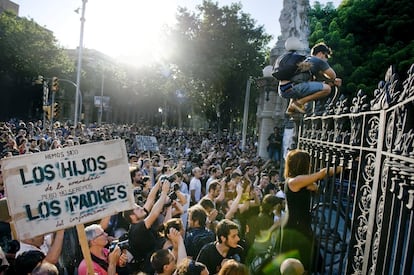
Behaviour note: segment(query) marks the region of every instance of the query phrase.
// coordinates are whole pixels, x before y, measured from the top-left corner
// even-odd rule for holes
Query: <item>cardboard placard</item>
[[[130,178],[125,143],[122,139],[106,141],[48,151],[32,154],[18,156],[2,160],[3,177],[8,198],[8,208],[16,229],[18,239],[25,239],[47,233],[100,219],[134,207],[134,200]]]

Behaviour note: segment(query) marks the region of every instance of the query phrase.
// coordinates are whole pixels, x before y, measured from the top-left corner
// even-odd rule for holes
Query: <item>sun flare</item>
[[[162,45],[160,38],[161,31],[164,25],[173,23],[175,19],[176,6],[175,1],[165,0],[155,0],[150,1],[142,0],[125,0],[121,1],[90,1],[86,11],[85,33],[84,44],[86,48],[98,48],[112,56],[123,60],[138,66],[154,61],[159,60],[165,52],[164,45]],[[92,33],[87,30],[99,30]]]

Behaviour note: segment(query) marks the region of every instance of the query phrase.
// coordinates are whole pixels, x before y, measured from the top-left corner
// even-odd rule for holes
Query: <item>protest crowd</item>
[[[189,129],[167,129],[143,127],[135,125],[117,125],[111,124],[86,126],[80,123],[75,126],[57,122],[49,127],[43,127],[42,121],[30,122],[12,120],[1,124],[0,154],[4,158],[52,150],[113,139],[123,139],[126,145],[131,182],[134,192],[135,208],[84,225],[95,274],[265,274],[256,268],[263,259],[258,258],[275,245],[276,234],[285,213],[285,193],[279,170],[280,161],[266,161],[257,156],[255,138],[248,137],[245,150],[241,151],[241,136],[224,132],[220,134],[208,131],[197,131]],[[14,241],[9,216],[1,214],[1,239],[0,239],[2,263],[0,274],[88,274],[87,265],[80,249],[76,229],[69,228],[25,240]],[[141,148],[137,141],[140,136],[156,137],[158,148]],[[0,198],[7,199],[7,191],[0,176]],[[277,274],[281,271],[278,265],[266,274]]]

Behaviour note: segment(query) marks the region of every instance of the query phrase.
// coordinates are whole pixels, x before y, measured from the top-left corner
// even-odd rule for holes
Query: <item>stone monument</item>
[[[287,106],[287,100],[278,96],[277,85],[277,80],[271,81],[268,75],[264,75],[264,77],[257,80],[258,85],[261,90],[260,98],[258,102],[257,117],[259,129],[258,148],[258,155],[264,159],[268,159],[267,147],[268,143],[267,138],[272,133],[275,126],[287,129],[284,133],[291,136],[285,139],[287,143],[283,145],[285,148],[292,147],[290,144],[292,140],[294,125],[285,114],[285,110]],[[283,8],[279,20],[281,28],[281,35],[279,36],[275,46],[271,51],[270,58],[270,67],[278,57],[286,51],[286,45],[291,49],[295,48],[299,52],[305,54],[309,53],[309,45],[308,41],[309,31],[308,12],[310,8],[309,0],[283,0]],[[285,43],[290,38],[296,38],[292,40],[300,43]],[[301,49],[298,49],[298,44],[302,45]]]

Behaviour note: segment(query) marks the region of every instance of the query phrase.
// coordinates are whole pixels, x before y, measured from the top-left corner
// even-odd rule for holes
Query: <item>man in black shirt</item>
[[[220,270],[223,262],[229,259],[233,259],[239,262],[243,263],[244,259],[244,252],[242,247],[238,243],[240,240],[239,234],[239,229],[237,224],[227,219],[224,219],[217,224],[216,231],[217,241],[209,243],[203,247],[198,256],[197,261],[202,263],[206,265],[208,270],[210,274],[217,274]]]
[[[128,266],[129,270],[134,272],[141,271],[151,275],[153,271],[150,261],[150,255],[162,246],[158,243],[156,231],[151,228],[156,222],[158,217],[162,211],[170,188],[170,184],[167,179],[162,182],[160,180],[151,191],[143,207],[137,205],[134,209],[124,212],[124,216],[131,224],[128,234],[129,240],[129,250],[134,257],[133,263]],[[161,194],[155,204],[154,203],[155,197],[161,185],[162,184]]]
[[[215,238],[215,234],[211,231],[206,228],[207,214],[203,207],[197,204],[197,205],[191,207],[188,211],[189,215],[188,224],[189,228],[186,234],[185,240],[184,241],[188,257],[196,258],[200,251],[202,247],[208,243],[214,242]]]
[[[281,135],[278,127],[274,127],[274,132],[269,135],[268,140],[268,144],[267,151],[268,149],[269,159],[273,160],[278,166],[279,164],[282,145],[282,137]]]

